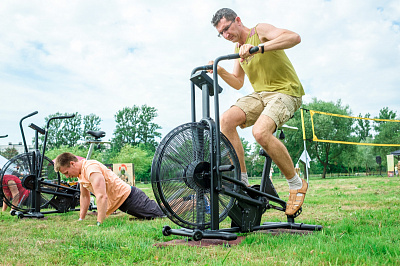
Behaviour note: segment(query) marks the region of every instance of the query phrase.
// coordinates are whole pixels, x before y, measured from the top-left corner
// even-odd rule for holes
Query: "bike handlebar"
[[[40,163],[39,172],[40,174],[42,170],[42,164],[45,152],[47,140],[48,134],[49,125],[52,120],[58,119],[62,119],[71,118],[75,117],[75,114],[71,114],[73,115],[69,115],[54,117],[50,118],[47,122],[46,128],[45,131],[45,135],[43,143],[42,158],[42,162]]]
[[[57,117],[53,117],[48,120],[59,119],[64,119],[71,118],[75,117],[75,114],[73,114],[71,115],[61,116]]]
[[[34,115],[38,114],[38,111],[35,111],[27,115],[22,118],[21,118],[20,122],[21,122],[27,118],[28,118]]]
[[[217,58],[216,61],[218,60],[219,61],[225,60],[236,59],[240,58],[240,57],[239,53],[234,53],[236,54],[230,54],[223,56]],[[259,50],[259,47],[257,46],[255,46],[253,47],[249,50],[250,55],[251,54],[253,54]]]
[[[234,54],[230,54],[223,56],[217,58],[218,62],[224,60],[236,59],[240,58],[239,52]],[[203,65],[205,66],[201,66],[194,69],[192,73],[193,74],[198,71],[203,70],[213,70],[214,65]],[[258,46],[254,46],[249,50],[250,54],[253,54],[259,50],[259,48]]]
[[[32,116],[38,114],[38,111],[35,111],[27,115],[22,118],[21,119],[19,124],[23,142],[24,144],[24,149],[27,154],[28,150],[28,149],[24,133],[22,125],[23,120]]]
[[[50,118],[47,123],[46,129],[50,128],[49,127],[49,125],[52,120],[59,119],[64,119],[71,118],[75,117],[75,114],[71,114],[73,115],[69,115],[54,117]]]

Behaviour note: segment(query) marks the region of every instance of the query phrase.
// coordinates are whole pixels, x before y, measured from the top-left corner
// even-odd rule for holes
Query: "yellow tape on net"
[[[379,119],[373,118],[368,118],[356,117],[344,115],[329,113],[318,111],[313,110],[309,110],[311,117],[313,140],[313,141],[320,142],[328,143],[347,144],[355,145],[376,146],[399,146],[400,148],[400,144],[387,144],[369,143],[353,142],[343,141],[325,140],[317,139],[319,138],[315,135],[314,124],[313,115],[316,114],[320,114],[345,118],[358,119],[369,120],[385,122],[400,122],[400,120]]]

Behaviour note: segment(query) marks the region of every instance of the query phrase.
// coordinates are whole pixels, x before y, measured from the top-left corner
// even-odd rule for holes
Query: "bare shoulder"
[[[286,29],[278,28],[270,24],[266,23],[259,23],[256,27],[257,32],[262,42],[263,41],[268,41],[272,40],[276,38],[282,34],[287,33],[294,33]]]

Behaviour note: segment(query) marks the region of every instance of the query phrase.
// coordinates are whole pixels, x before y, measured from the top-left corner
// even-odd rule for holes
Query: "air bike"
[[[25,152],[14,157],[5,164],[0,173],[0,193],[6,204],[12,207],[11,215],[16,215],[20,218],[44,218],[44,214],[57,213],[64,213],[70,211],[78,211],[77,206],[79,205],[80,193],[79,184],[70,184],[62,180],[59,173],[54,171],[54,162],[44,155],[48,136],[48,131],[50,123],[56,119],[65,119],[72,118],[76,115],[52,117],[48,120],[45,130],[32,123],[28,126],[35,131],[35,149],[29,152],[26,142],[22,122],[26,119],[39,113],[36,111],[20,119],[20,128],[24,145]],[[44,135],[43,150],[39,152],[39,134]],[[92,132],[97,141],[102,136],[97,132]]]
[[[261,184],[250,187],[245,186],[241,181],[240,165],[235,150],[229,141],[220,131],[218,94],[222,92],[222,88],[218,84],[217,66],[220,61],[225,60],[238,59],[240,54],[232,54],[216,58],[213,65],[201,66],[194,69],[191,76],[191,102],[192,122],[179,126],[166,135],[157,148],[152,164],[151,175],[152,187],[156,200],[167,217],[182,228],[173,230],[170,226],[164,226],[162,231],[164,236],[177,235],[188,237],[196,241],[203,239],[212,239],[233,240],[237,239],[237,233],[245,233],[259,230],[282,229],[292,229],[313,231],[321,230],[323,226],[295,223],[294,219],[301,213],[301,209],[292,216],[287,216],[287,222],[266,222],[261,224],[262,215],[269,209],[285,212],[286,202],[280,199],[269,177],[269,171],[272,160],[265,151],[261,149],[260,154],[266,157]],[[199,87],[202,91],[202,119],[196,123],[195,86]],[[231,228],[220,229],[219,225],[228,215],[231,219]],[[213,95],[215,120],[210,117],[210,99]],[[213,80],[206,74],[208,69],[213,69]],[[251,53],[258,51],[258,47],[252,47]]]

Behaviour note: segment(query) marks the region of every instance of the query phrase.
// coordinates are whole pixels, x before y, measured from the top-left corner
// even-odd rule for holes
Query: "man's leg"
[[[237,154],[241,168],[241,172],[247,174],[246,166],[245,164],[244,149],[237,131],[237,126],[244,124],[246,120],[246,116],[244,112],[238,106],[233,106],[225,112],[222,116],[220,120],[221,131],[228,139],[231,143]],[[248,181],[244,180],[244,184],[248,185]]]
[[[268,154],[282,172],[288,181],[290,192],[289,200],[287,204],[286,214],[293,215],[301,206],[304,200],[305,194],[308,186],[307,183],[300,179],[296,173],[294,167],[292,160],[284,144],[276,138],[273,134],[276,128],[275,121],[268,116],[264,115],[261,115],[253,127],[253,134],[256,140]]]
[[[279,168],[287,179],[291,178],[295,175],[295,171],[293,163],[291,158],[284,144],[276,138],[273,134],[275,132],[276,126],[275,122],[269,117],[265,115],[261,115],[253,127],[253,135],[255,139],[264,149]]]
[[[139,218],[149,218],[164,217],[165,215],[159,207],[157,203],[149,198],[145,193],[136,187],[133,187],[129,196],[125,201],[119,208],[122,211]]]

